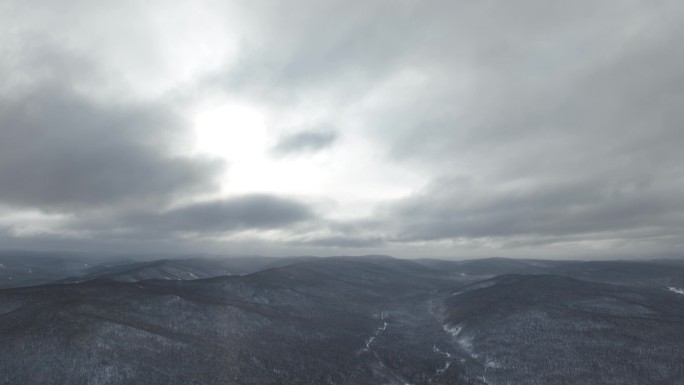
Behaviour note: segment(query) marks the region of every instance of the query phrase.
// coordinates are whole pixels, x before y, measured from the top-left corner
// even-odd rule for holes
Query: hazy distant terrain
[[[255,257],[218,260],[197,258],[100,265],[66,257],[53,262],[62,268],[26,273],[19,268],[34,269],[43,257],[25,255],[20,258],[3,257],[3,279],[14,273],[17,281],[31,283],[26,276],[35,273],[37,285],[0,289],[0,384],[506,384],[675,384],[684,382],[684,264],[672,261],[628,262],[623,261],[597,262],[490,259],[466,261],[400,260],[382,256],[272,259]]]
[[[9,252],[0,252],[0,288],[27,286],[48,283],[71,276],[85,274],[88,270],[93,262],[83,256],[53,253]]]
[[[242,275],[292,262],[302,258],[273,258],[256,256],[223,258],[191,257],[168,259],[150,259],[150,256],[132,256],[128,255],[100,257],[85,254],[79,255],[52,253],[8,252],[0,252],[0,288],[19,287],[50,283],[73,283],[102,278],[130,282],[151,279],[185,280],[228,275]]]

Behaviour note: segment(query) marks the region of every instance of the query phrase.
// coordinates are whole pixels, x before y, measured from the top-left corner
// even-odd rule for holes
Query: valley
[[[380,256],[297,259],[265,262],[256,272],[186,279],[219,263],[200,260],[165,261],[113,269],[137,274],[111,274],[91,279],[3,289],[0,294],[0,384],[39,384],[47,380],[55,384],[496,384],[563,383],[567,384],[676,383],[684,378],[684,296],[669,288],[684,273],[684,266],[662,262],[609,262],[611,274],[605,275],[592,263],[516,260],[442,261],[432,260],[403,260]],[[185,278],[173,274],[161,280],[155,266],[171,266],[186,273]]]

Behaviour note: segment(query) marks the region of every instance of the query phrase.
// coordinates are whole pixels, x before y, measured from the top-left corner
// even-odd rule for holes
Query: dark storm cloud
[[[255,229],[271,229],[282,228],[296,223],[315,218],[314,212],[305,204],[297,201],[276,196],[260,194],[255,194],[226,199],[198,203],[155,214],[147,213],[135,213],[122,219],[125,227],[140,228],[144,231],[162,230],[162,232],[174,231],[197,233],[225,233],[238,230]]]
[[[87,212],[61,220],[57,231],[44,231],[40,227],[24,227],[20,223],[0,224],[0,240],[5,247],[75,250],[93,250],[162,252],[196,252],[200,250],[211,250],[226,253],[226,246],[220,239],[242,232],[254,232],[291,229],[321,220],[315,210],[305,202],[288,198],[265,194],[251,194],[230,198],[218,199],[187,204],[170,209],[155,210],[143,207],[95,212]],[[267,248],[268,243],[250,238],[245,243],[255,243]],[[231,252],[237,253],[244,249],[230,248]]]
[[[155,105],[103,105],[64,86],[33,89],[17,98],[5,96],[0,105],[0,203],[49,210],[79,210],[100,206],[160,204],[175,196],[213,188],[216,175],[221,169],[220,162],[177,156],[170,151],[176,134],[182,129],[182,120],[169,111],[168,107]]]
[[[303,131],[283,137],[272,149],[272,153],[279,156],[284,156],[292,154],[317,152],[328,147],[332,146],[337,138],[337,133],[330,131]]]
[[[124,210],[128,207],[160,207],[175,199],[216,188],[216,178],[223,170],[222,162],[206,158],[182,156],[181,151],[187,138],[188,122],[174,111],[177,107],[162,100],[148,101],[123,100],[106,90],[113,87],[109,75],[92,57],[84,56],[59,45],[49,36],[33,30],[20,32],[7,39],[8,59],[0,69],[0,75],[5,81],[0,88],[0,205],[14,206],[21,210],[35,210],[73,214],[94,209]]]

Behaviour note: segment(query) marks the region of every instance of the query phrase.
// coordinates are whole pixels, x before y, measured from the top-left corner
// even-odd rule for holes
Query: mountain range
[[[95,260],[82,256],[20,254],[0,254],[0,333],[0,384],[477,384],[684,384],[684,264],[679,261],[572,261],[493,259],[454,261],[427,259],[406,260],[382,256],[316,258],[312,257],[273,258],[259,257],[224,258],[196,257],[138,261],[119,259]]]

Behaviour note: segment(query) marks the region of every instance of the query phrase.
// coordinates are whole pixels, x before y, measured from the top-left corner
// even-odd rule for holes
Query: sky
[[[0,3],[0,249],[295,255],[388,254],[401,257],[659,258],[684,256],[684,3],[677,0],[478,1],[470,0],[429,0],[169,1],[5,0]]]

